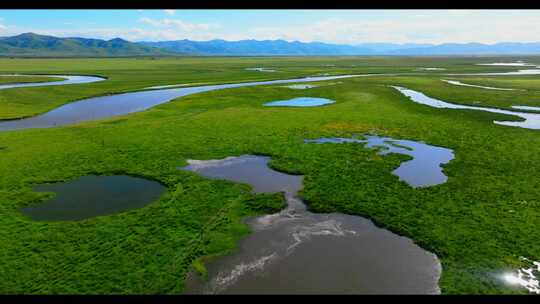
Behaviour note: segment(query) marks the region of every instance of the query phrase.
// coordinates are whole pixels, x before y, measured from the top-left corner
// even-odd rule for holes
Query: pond
[[[316,143],[320,144],[327,143],[337,144],[350,143],[364,143],[366,148],[373,148],[377,147],[381,149],[379,153],[381,155],[392,153],[404,154],[413,157],[413,159],[402,163],[392,173],[408,184],[413,187],[426,187],[444,183],[447,181],[447,177],[442,171],[441,165],[446,164],[455,157],[451,149],[433,146],[423,143],[407,140],[400,140],[387,137],[382,137],[371,135],[364,135],[365,139],[351,138],[322,138],[311,140],[305,140],[306,143]]]
[[[124,175],[104,176],[89,175],[81,177],[77,180],[55,183],[39,184],[32,187],[34,191],[43,192],[55,192],[56,196],[44,202],[31,205],[20,210],[33,220],[45,220],[49,221],[60,220],[80,220],[103,215],[113,214],[136,208],[140,208],[158,199],[166,189],[158,182],[136,177]]]
[[[289,107],[309,107],[320,106],[334,103],[335,101],[328,99],[324,98],[306,97],[299,97],[286,100],[281,100],[270,102],[263,104],[266,106],[275,106],[280,107],[284,106]]]
[[[209,178],[221,179],[250,184],[254,193],[269,192],[283,192],[288,206],[279,213],[249,218],[245,221],[254,231],[239,242],[238,249],[230,254],[216,258],[206,264],[209,280],[203,281],[194,271],[189,274],[184,291],[189,294],[207,293],[234,294],[432,294],[439,293],[438,280],[441,270],[440,263],[435,255],[424,250],[408,239],[376,226],[369,220],[361,217],[337,213],[317,214],[307,211],[304,203],[297,195],[302,186],[302,177],[278,172],[268,167],[269,157],[247,155],[216,160],[189,160],[188,165],[180,169],[192,171]]]

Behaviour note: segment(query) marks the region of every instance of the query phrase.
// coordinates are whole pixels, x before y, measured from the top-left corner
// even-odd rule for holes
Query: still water
[[[208,278],[206,282],[193,272],[188,277],[185,293],[264,294],[439,294],[438,281],[441,270],[440,263],[435,255],[422,249],[410,240],[375,226],[370,220],[361,217],[337,213],[319,214],[309,212],[297,193],[302,187],[302,177],[278,172],[267,167],[269,157],[248,155],[217,160],[189,160],[187,166],[180,169],[192,171],[209,178],[223,179],[251,185],[253,193],[283,192],[288,206],[279,213],[249,218],[245,221],[254,231],[240,241],[234,253],[207,262]]]

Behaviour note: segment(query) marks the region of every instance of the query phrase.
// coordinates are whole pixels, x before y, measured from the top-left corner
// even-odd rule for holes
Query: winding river
[[[420,92],[397,86],[391,86],[405,96],[409,97],[413,102],[437,108],[460,109],[466,109],[483,111],[487,112],[511,115],[525,119],[522,121],[494,121],[495,124],[518,127],[537,130],[540,129],[540,114],[534,113],[529,113],[505,110],[493,108],[462,105],[460,104],[455,104],[432,98]]]
[[[38,74],[34,75],[20,74],[3,74],[2,76],[27,77],[54,77],[63,78],[64,80],[45,82],[19,83],[4,84],[0,85],[0,90],[3,89],[30,87],[53,86],[72,84],[80,84],[96,82],[106,80],[106,78],[95,76],[71,75],[44,75]]]
[[[355,77],[360,75],[341,75],[339,76],[311,77],[279,80],[213,85],[141,91],[117,94],[84,99],[63,105],[48,112],[34,117],[0,122],[0,131],[4,131],[34,128],[48,128],[57,126],[70,125],[85,121],[101,119],[142,111],[183,96],[222,89],[235,88],[251,86],[290,83],[297,83],[328,80]]]
[[[27,118],[4,121],[0,121],[0,132],[5,131],[35,128],[47,128],[74,124],[85,121],[102,119],[142,111],[177,98],[193,94],[223,89],[262,85],[310,82],[364,76],[394,76],[400,74],[361,74],[357,75],[317,76],[301,78],[265,81],[185,87],[178,87],[170,88],[166,86],[159,86],[154,90],[150,90],[116,94],[84,99],[69,103],[37,116]],[[49,86],[88,83],[105,80],[105,78],[94,76],[62,75],[36,75],[25,75],[27,76],[45,76],[66,78],[62,81],[30,83],[24,83],[0,85],[0,89],[27,87]],[[484,108],[476,107],[468,107],[492,112],[515,115],[528,119],[525,123],[503,122],[499,124],[522,126],[530,126],[529,121],[534,120],[527,115],[537,115],[531,114]],[[540,68],[530,70],[522,70],[515,72],[491,73],[447,74],[445,75],[532,75],[540,73]],[[21,74],[3,75],[4,76],[26,76]],[[540,122],[537,127],[532,128],[540,128]]]

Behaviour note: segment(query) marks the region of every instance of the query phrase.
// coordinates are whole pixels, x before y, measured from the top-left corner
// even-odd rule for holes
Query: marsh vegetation
[[[303,175],[303,188],[297,195],[313,214],[334,213],[364,217],[377,228],[411,239],[417,246],[438,256],[443,270],[438,283],[442,294],[479,294],[528,293],[527,289],[506,280],[508,274],[533,267],[520,257],[540,261],[538,201],[540,194],[540,133],[536,130],[496,124],[492,121],[521,122],[517,116],[476,110],[436,108],[414,102],[390,86],[403,87],[452,104],[512,110],[512,106],[540,106],[540,80],[537,75],[453,75],[450,79],[473,85],[519,89],[511,91],[458,86],[441,81],[450,77],[446,74],[505,73],[521,68],[513,66],[479,66],[477,58],[329,57],[235,58],[91,59],[0,59],[0,74],[97,75],[107,80],[91,83],[0,90],[0,119],[11,119],[39,115],[81,99],[138,91],[154,86],[203,83],[218,84],[290,79],[318,75],[375,74],[379,76],[344,78],[332,85],[323,85],[330,80],[308,82],[321,85],[307,90],[291,90],[278,83],[213,90],[176,98],[143,111],[43,129],[0,131],[0,273],[10,280],[0,280],[0,292],[7,294],[31,293],[36,294],[113,294],[184,293],[186,278],[192,267],[204,270],[206,258],[233,255],[251,231],[244,218],[279,212],[284,206],[284,197],[278,193],[253,193],[247,184],[207,178],[176,167],[189,165],[187,160],[208,160],[248,154],[271,156],[270,167],[288,174]],[[159,182],[166,191],[142,207],[79,220],[34,220],[20,210],[45,203],[55,195],[32,190],[34,184],[72,182],[89,175],[109,176],[118,175],[136,176]],[[333,145],[306,144],[303,140],[325,137],[350,138],[359,133],[412,141],[452,150],[455,157],[441,168],[447,182],[416,189],[392,173],[411,157],[395,153],[380,156],[378,150],[353,144]],[[333,99],[333,104],[320,107],[265,107],[264,102],[303,97]],[[272,67],[276,72],[262,73],[245,70],[255,66]],[[445,68],[439,71],[412,71],[420,66]],[[519,58],[530,64],[540,64],[538,57]],[[489,62],[512,62],[512,59],[490,58]]]

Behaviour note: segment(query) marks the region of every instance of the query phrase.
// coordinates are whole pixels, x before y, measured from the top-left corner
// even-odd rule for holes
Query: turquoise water
[[[305,97],[297,97],[299,98],[294,98],[286,100],[280,100],[267,103],[263,104],[266,106],[279,106],[300,107],[311,107],[324,105],[334,103],[335,101],[328,99],[323,98]]]

